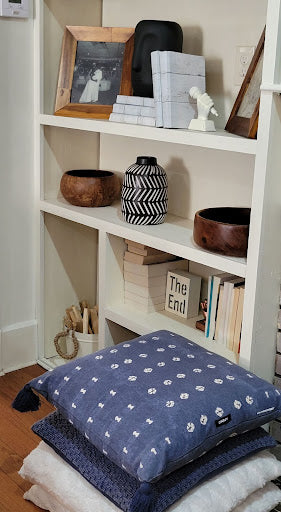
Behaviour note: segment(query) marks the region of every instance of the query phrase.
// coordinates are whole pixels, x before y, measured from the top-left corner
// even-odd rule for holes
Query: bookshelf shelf
[[[200,316],[187,320],[183,320],[164,311],[147,314],[141,312],[132,306],[121,303],[111,305],[105,309],[105,317],[110,320],[123,326],[141,335],[147,334],[150,332],[162,329],[170,330],[187,338],[191,341],[196,343],[203,347],[227,358],[232,361],[236,362],[236,358],[235,354],[222,345],[215,342],[207,341],[202,331],[196,329],[195,324],[196,321],[202,318]]]
[[[256,154],[257,141],[240,137],[229,133],[223,130],[219,130],[215,132],[198,132],[180,129],[165,129],[110,122],[106,120],[84,119],[57,116],[45,114],[39,115],[39,121],[42,126],[49,126],[79,130],[93,132],[103,134],[119,135],[125,137],[129,137],[148,140],[178,144],[188,146],[192,146],[211,149],[254,155]]]
[[[246,258],[234,258],[218,255],[204,250],[198,247],[194,244],[192,235],[193,231],[193,222],[172,215],[168,215],[164,223],[157,226],[138,226],[129,224],[123,221],[119,204],[110,207],[102,208],[88,208],[76,207],[69,204],[62,198],[58,199],[46,200],[40,202],[40,210],[102,231],[138,242],[192,261],[213,267],[219,270],[231,273],[241,277],[245,277],[246,269]]]

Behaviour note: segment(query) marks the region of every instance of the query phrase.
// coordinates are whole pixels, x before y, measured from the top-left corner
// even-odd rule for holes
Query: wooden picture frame
[[[260,95],[260,88],[262,76],[262,69],[264,52],[265,32],[265,27],[264,29],[253,57],[245,77],[225,128],[226,131],[249,138],[256,138],[257,134],[259,113]]]
[[[124,45],[114,45],[122,48],[122,70],[120,67],[120,58],[114,60],[118,60],[120,88],[115,95],[115,100],[117,94],[128,95],[132,95],[131,74],[131,69],[134,45],[134,28],[86,27],[88,26],[66,26],[63,40],[55,107],[55,115],[73,117],[91,118],[108,119],[112,110],[113,100],[108,104],[95,104],[88,102],[81,102],[82,93],[79,102],[74,102],[72,96],[72,89],[74,82],[74,72],[76,74],[78,49],[82,46],[78,46],[79,42],[91,43],[94,47],[102,44],[113,50],[113,46],[106,43],[124,43]],[[94,67],[96,64],[92,51],[91,57]],[[101,81],[98,81],[98,92],[100,89]],[[90,80],[97,81],[92,78],[93,72]],[[82,77],[85,83],[86,78]]]

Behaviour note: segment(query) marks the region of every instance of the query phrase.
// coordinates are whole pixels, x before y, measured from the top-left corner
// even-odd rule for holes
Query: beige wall
[[[234,85],[234,67],[236,46],[253,46],[257,44],[265,23],[267,0],[236,0],[233,4],[232,0],[216,0],[212,1],[206,0],[145,0],[139,1],[133,0],[103,0],[103,26],[135,26],[141,19],[160,19],[178,22],[182,27],[184,35],[183,51],[190,54],[203,55],[206,60],[206,74],[207,90],[214,100],[220,116],[218,123],[223,128],[239,88]]]
[[[0,203],[1,207],[0,242],[0,328],[4,328],[12,324],[28,321],[35,318],[34,289],[34,233],[33,229],[34,215],[33,192],[33,40],[33,19],[24,20],[8,18],[0,18]]]
[[[263,0],[247,0],[237,0],[234,5],[230,0],[216,0],[212,2],[205,0],[175,0],[171,2],[166,0],[143,0],[137,3],[130,0],[103,0],[103,26],[134,26],[142,19],[163,19],[176,21],[182,26],[184,35],[183,52],[202,55],[206,58],[206,74],[207,90],[214,100],[219,116],[215,121],[217,127],[224,127],[240,87],[234,85],[234,69],[236,46],[256,45],[259,39],[265,23],[267,2]],[[102,135],[101,140],[101,168],[123,171],[134,161],[137,155],[146,154],[156,156],[160,164],[167,170],[169,181],[169,212],[192,219],[195,212],[199,209],[214,206],[251,206],[254,163],[254,157],[231,153],[184,146]]]

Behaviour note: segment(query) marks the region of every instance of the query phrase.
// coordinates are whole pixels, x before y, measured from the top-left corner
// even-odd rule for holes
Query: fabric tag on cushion
[[[186,465],[158,481],[150,484],[143,484],[113,463],[83,436],[66,420],[56,411],[33,425],[32,430],[59,455],[76,470],[90,483],[116,505],[126,512],[147,512],[151,510],[155,512],[161,512],[178,500],[194,487],[203,481],[220,472],[244,458],[259,451],[276,445],[275,440],[260,428],[229,438],[196,460]]]
[[[101,451],[105,452],[110,459],[140,481],[153,481],[178,468],[212,448],[233,433],[240,433],[264,424],[281,415],[281,400],[280,391],[270,384],[224,358],[213,353],[180,336],[168,331],[159,331],[103,350],[69,363],[32,380],[14,401],[14,407],[19,410],[28,410],[29,404],[31,408],[36,408],[36,402],[33,398],[31,388],[39,392],[58,408],[67,419]]]

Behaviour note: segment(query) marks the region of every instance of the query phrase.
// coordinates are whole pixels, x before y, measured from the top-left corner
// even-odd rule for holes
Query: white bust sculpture
[[[197,100],[198,118],[191,120],[189,125],[189,129],[195,130],[206,131],[216,131],[214,123],[212,120],[208,120],[209,113],[214,114],[212,115],[218,116],[218,114],[214,107],[214,102],[207,93],[203,93],[198,87],[192,87],[189,92],[191,97]]]

